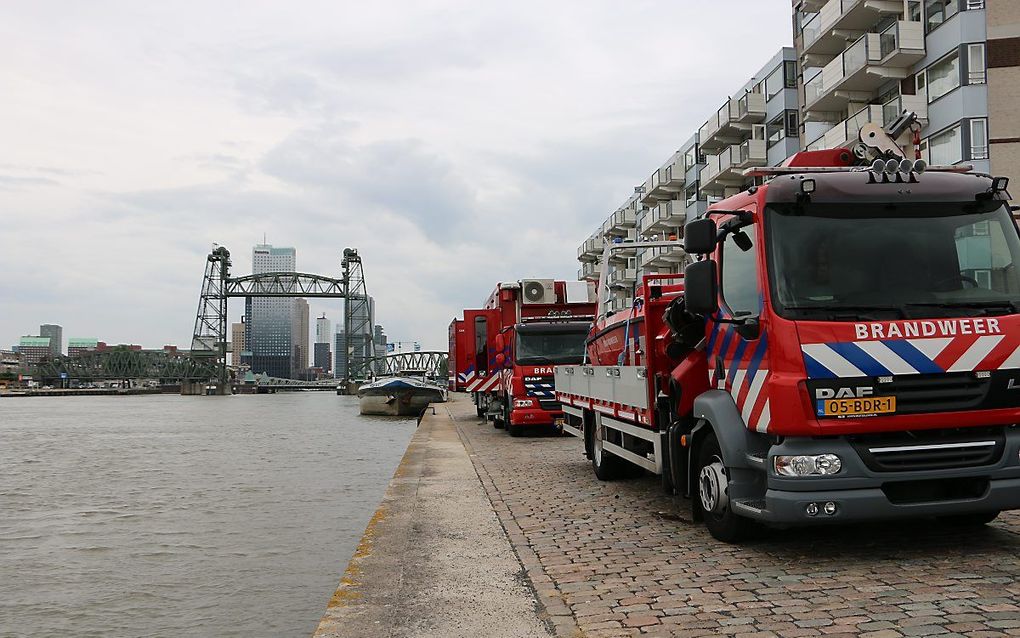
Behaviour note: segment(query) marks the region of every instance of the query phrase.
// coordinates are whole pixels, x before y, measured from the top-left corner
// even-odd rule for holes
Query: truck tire
[[[516,425],[511,423],[510,407],[506,404],[504,415],[505,413],[505,426],[511,437],[520,437],[523,433],[523,426],[518,424]]]
[[[597,478],[602,481],[610,481],[622,478],[627,475],[628,463],[624,460],[603,449],[603,443],[596,418],[592,423],[593,433],[591,459],[594,472]]]
[[[503,429],[506,425],[504,420],[505,410],[501,408],[500,413],[493,415],[493,427],[497,429]]]
[[[961,527],[980,527],[990,523],[998,517],[999,511],[954,515],[938,517],[938,520],[944,524]]]
[[[706,526],[711,535],[718,540],[729,543],[735,543],[747,537],[753,528],[753,521],[735,513],[729,505],[728,488],[728,471],[724,465],[721,449],[714,433],[709,432],[702,441],[698,449],[694,492]]]

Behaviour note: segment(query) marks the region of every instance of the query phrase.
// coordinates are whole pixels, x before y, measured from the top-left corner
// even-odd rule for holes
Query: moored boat
[[[407,376],[392,376],[378,379],[370,383],[363,384],[358,391],[361,415],[414,416],[419,414],[430,403],[446,402],[447,398],[446,388],[419,377]]]

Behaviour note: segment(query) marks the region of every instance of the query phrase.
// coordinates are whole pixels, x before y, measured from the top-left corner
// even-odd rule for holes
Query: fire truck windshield
[[[892,319],[912,317],[946,317],[1014,313],[1020,303],[1020,240],[1012,217],[1002,201],[976,203],[890,204],[813,204],[802,208],[777,204],[769,208],[766,221],[767,254],[773,306],[783,317],[816,320]]]
[[[516,349],[516,363],[524,365],[559,364],[582,363],[585,340],[588,332],[586,327],[577,327],[569,330],[543,331],[539,329],[532,329],[517,332]]]

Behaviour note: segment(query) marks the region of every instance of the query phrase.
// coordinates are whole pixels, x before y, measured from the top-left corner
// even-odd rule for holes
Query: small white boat
[[[425,407],[431,403],[445,402],[447,398],[447,388],[422,377],[406,376],[394,376],[381,378],[361,386],[358,390],[360,413],[364,415],[415,416],[419,415]]]

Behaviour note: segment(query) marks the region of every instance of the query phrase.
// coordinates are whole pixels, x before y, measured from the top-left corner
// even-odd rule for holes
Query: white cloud
[[[5,250],[0,253],[0,346],[46,322],[62,323],[67,334],[152,345],[189,342],[205,254],[213,241],[233,250],[235,274],[250,271],[250,246],[263,238],[297,248],[299,270],[338,275],[342,248],[356,245],[364,257],[369,289],[390,337],[445,348],[447,322],[462,308],[479,305],[497,281],[534,276],[574,277],[576,245],[789,38],[789,1],[649,2],[476,3],[438,0],[419,3],[258,2],[236,9],[223,3],[10,3],[0,10],[0,38],[7,44],[1,68],[0,138],[6,142],[0,185]],[[339,304],[312,302],[312,311],[339,317]]]

